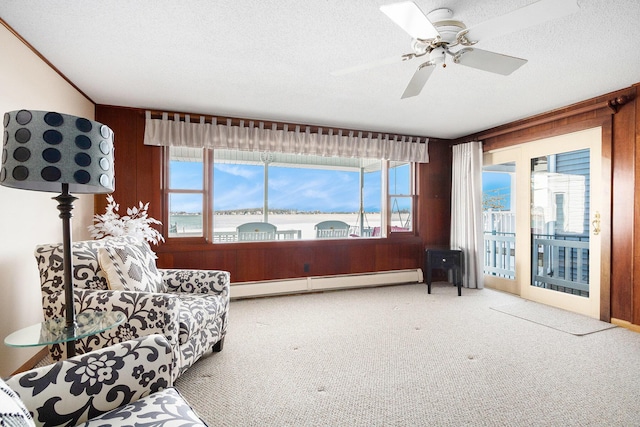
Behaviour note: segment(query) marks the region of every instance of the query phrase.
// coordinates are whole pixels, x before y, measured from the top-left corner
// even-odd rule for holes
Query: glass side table
[[[4,342],[7,346],[14,347],[24,347],[39,346],[62,343],[74,342],[79,339],[99,333],[119,325],[124,322],[126,317],[124,313],[105,311],[100,312],[90,311],[86,311],[76,315],[76,326],[73,331],[69,331],[65,326],[65,318],[58,318],[46,321],[26,327],[12,333],[5,338]],[[68,350],[74,346],[67,346]],[[75,353],[74,350],[69,353]],[[70,357],[75,354],[69,354]]]

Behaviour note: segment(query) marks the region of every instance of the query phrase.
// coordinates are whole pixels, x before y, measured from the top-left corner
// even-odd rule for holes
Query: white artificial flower
[[[95,239],[100,239],[109,236],[121,236],[128,235],[157,245],[160,241],[164,241],[164,238],[160,232],[151,226],[151,224],[163,224],[159,221],[149,216],[147,212],[150,203],[143,204],[141,201],[138,207],[127,208],[127,216],[120,216],[119,212],[119,204],[116,204],[111,193],[107,197],[107,204],[105,213],[102,215],[95,214],[93,220],[95,224],[88,226],[91,236]]]

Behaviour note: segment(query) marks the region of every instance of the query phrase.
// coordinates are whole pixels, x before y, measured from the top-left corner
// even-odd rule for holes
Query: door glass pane
[[[483,213],[484,235],[484,274],[509,279],[515,279],[515,231],[516,223],[515,200],[515,162],[484,166],[483,171]]]
[[[531,159],[531,196],[532,286],[589,297],[589,279],[590,153],[588,149],[538,157]]]

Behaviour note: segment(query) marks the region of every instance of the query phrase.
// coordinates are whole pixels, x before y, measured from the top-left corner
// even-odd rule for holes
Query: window
[[[405,162],[390,162],[374,159],[341,158],[294,154],[254,152],[219,149],[214,150],[179,147],[167,147],[167,194],[169,217],[169,237],[205,237],[215,243],[255,240],[279,240],[329,238],[361,238],[385,236],[386,224],[390,223],[392,232],[412,232],[413,200],[413,164]]]
[[[391,232],[408,232],[413,231],[412,221],[413,207],[413,196],[414,192],[412,168],[410,162],[395,162],[391,161],[389,169],[389,186],[390,228]]]
[[[170,151],[170,156],[167,176],[168,182],[166,194],[169,215],[168,226],[168,237],[204,237],[205,197],[205,187],[203,149],[196,149],[173,147]]]

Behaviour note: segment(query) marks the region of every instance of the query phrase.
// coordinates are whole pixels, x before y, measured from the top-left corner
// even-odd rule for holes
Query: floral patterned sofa
[[[173,387],[172,371],[173,353],[168,341],[161,335],[156,334],[128,341],[15,375],[4,382],[0,379],[0,425],[15,426],[132,426],[136,425],[161,426],[207,426]]]
[[[157,269],[155,265],[156,256],[145,241],[140,241],[133,237],[110,237],[100,240],[73,242],[73,273],[75,308],[77,314],[87,310],[100,311],[107,310],[125,313],[126,321],[119,326],[76,342],[76,353],[83,353],[135,338],[156,333],[162,334],[170,344],[174,355],[174,380],[209,350],[222,351],[228,320],[230,275],[227,271],[199,270]],[[39,245],[35,251],[41,282],[44,318],[64,317],[64,291],[63,287],[62,244]],[[60,360],[66,355],[65,345],[56,344],[49,347],[53,360]]]

